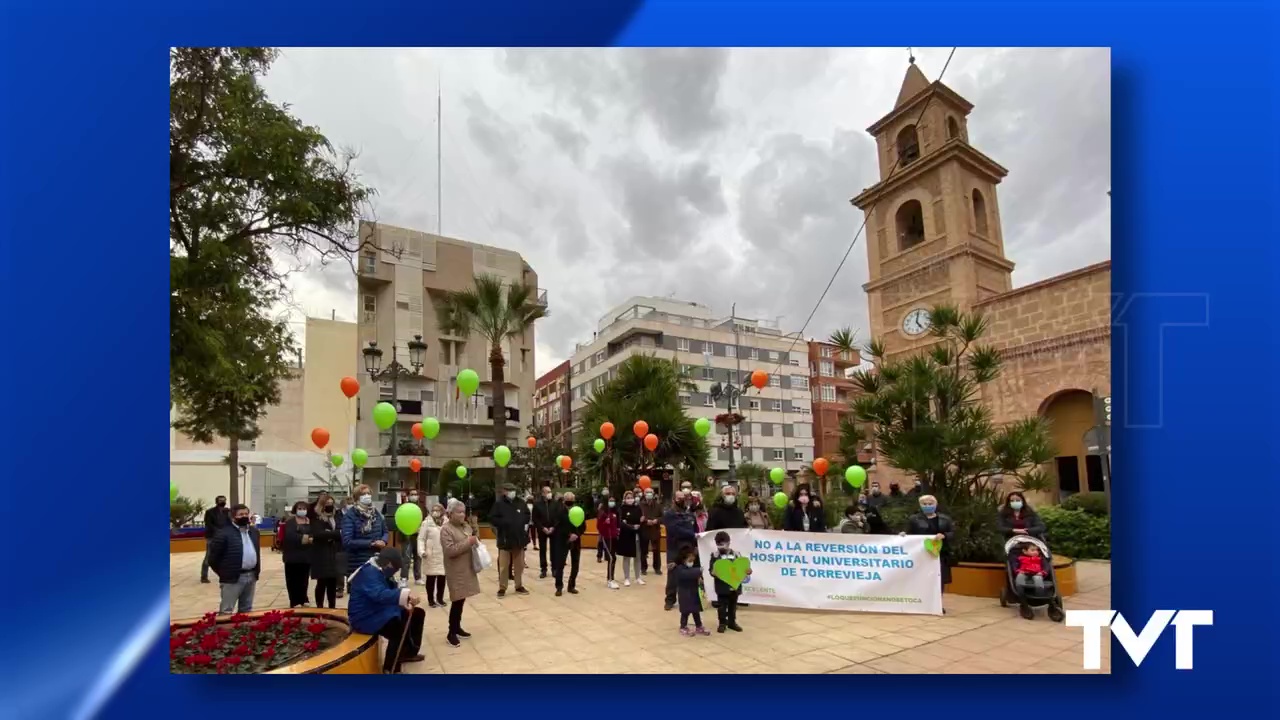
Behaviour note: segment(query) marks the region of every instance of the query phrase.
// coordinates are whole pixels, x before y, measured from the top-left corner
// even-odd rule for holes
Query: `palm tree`
[[[846,352],[851,355],[861,352],[856,340],[857,331],[849,327],[844,327],[833,332],[829,337],[828,342],[842,352]]]
[[[502,346],[505,341],[523,336],[537,320],[549,316],[548,308],[536,301],[536,288],[521,282],[508,283],[494,275],[477,275],[472,289],[450,292],[436,305],[438,324],[441,330],[465,338],[474,333],[479,335],[488,343],[493,393],[493,440],[496,445],[504,445],[508,441],[505,394],[505,361]],[[506,468],[495,468],[495,485],[506,482]]]

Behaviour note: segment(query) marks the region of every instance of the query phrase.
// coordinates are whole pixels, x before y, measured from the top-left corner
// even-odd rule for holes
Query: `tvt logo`
[[[1112,341],[1118,352],[1121,367],[1115,368],[1122,377],[1122,387],[1118,388],[1120,415],[1117,424],[1128,429],[1158,429],[1164,426],[1166,343],[1170,329],[1203,328],[1209,326],[1209,297],[1207,293],[1136,293],[1132,294],[1112,294]]]
[[[1108,627],[1132,660],[1135,666],[1139,666],[1170,624],[1175,627],[1175,668],[1181,670],[1193,670],[1193,630],[1195,626],[1211,626],[1213,622],[1213,610],[1157,610],[1137,635],[1124,617],[1114,610],[1067,610],[1065,625],[1083,628],[1083,668],[1091,670],[1101,669],[1102,629]]]

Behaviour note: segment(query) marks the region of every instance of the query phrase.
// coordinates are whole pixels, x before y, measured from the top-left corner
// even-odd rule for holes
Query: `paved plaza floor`
[[[577,594],[555,597],[552,579],[538,579],[536,550],[525,555],[535,566],[524,582],[532,595],[496,598],[497,579],[494,567],[481,574],[482,594],[467,600],[463,625],[473,636],[456,649],[445,644],[446,609],[428,609],[423,652],[426,661],[404,666],[407,673],[491,674],[706,673],[1012,673],[1051,674],[1082,673],[1082,630],[1050,622],[1041,608],[1032,622],[1019,618],[1016,608],[1001,608],[996,600],[944,595],[945,617],[789,610],[754,606],[740,610],[738,619],[745,632],[714,633],[715,610],[703,613],[712,636],[688,638],[678,635],[678,613],[662,611],[663,577],[647,576],[648,585],[609,590],[605,584],[605,565],[596,563],[594,550],[584,549]],[[218,608],[218,584],[198,582],[202,553],[171,554],[171,618],[193,618]],[[1066,609],[1105,609],[1110,607],[1110,563],[1078,563],[1079,593],[1065,601]],[[254,610],[288,608],[281,555],[264,550],[262,576],[257,588]],[[1110,672],[1109,642],[1104,642],[1100,672]]]

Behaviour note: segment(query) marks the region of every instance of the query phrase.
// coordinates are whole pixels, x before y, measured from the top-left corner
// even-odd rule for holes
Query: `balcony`
[[[831,359],[838,370],[857,366],[861,364],[862,360],[858,351],[835,351]]]
[[[377,286],[389,284],[393,281],[393,267],[387,263],[380,262],[375,255],[362,253],[358,259],[357,268],[358,282],[371,286]]]

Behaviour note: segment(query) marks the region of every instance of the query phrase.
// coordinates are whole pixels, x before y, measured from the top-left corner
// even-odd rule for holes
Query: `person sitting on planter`
[[[400,673],[402,663],[418,662],[424,659],[420,652],[426,612],[420,608],[421,599],[406,588],[400,588],[394,577],[403,567],[403,556],[398,548],[387,547],[359,567],[349,578],[348,620],[353,631],[385,638],[388,642],[382,670],[386,674]]]
[[[1015,491],[1007,494],[1005,501],[999,511],[996,519],[998,527],[1007,540],[1015,535],[1026,535],[1044,540],[1047,528],[1045,524],[1038,514],[1026,503],[1024,495],[1020,492]]]
[[[950,517],[938,512],[937,501],[933,495],[922,495],[919,499],[920,512],[910,516],[907,521],[907,530],[899,535],[921,535],[930,536],[943,543],[939,554],[941,574],[941,584],[943,588],[951,582],[951,545],[954,541],[955,535],[954,523]]]

